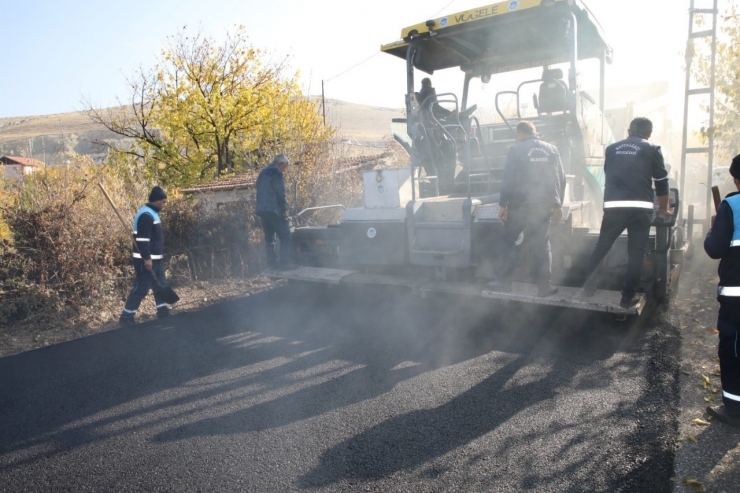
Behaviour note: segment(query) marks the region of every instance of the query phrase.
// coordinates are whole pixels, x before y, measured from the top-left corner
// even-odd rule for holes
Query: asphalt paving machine
[[[511,0],[435,19],[403,29],[400,40],[380,47],[383,52],[404,59],[407,77],[405,102],[407,118],[393,120],[394,137],[410,154],[409,168],[364,171],[364,207],[344,209],[339,223],[321,227],[296,227],[292,236],[297,268],[269,274],[277,278],[351,286],[369,284],[395,286],[425,295],[437,293],[558,306],[628,315],[639,315],[649,299],[666,302],[677,283],[689,242],[682,225],[676,223],[676,216],[656,219],[651,231],[642,280],[645,295],[639,307],[627,311],[619,306],[621,283],[627,267],[627,236],[620,237],[605,261],[595,297],[583,298],[580,288],[586,277],[585,266],[598,238],[603,198],[605,147],[615,140],[603,116],[605,96],[605,65],[612,61],[612,52],[595,17],[580,0]],[[497,292],[491,285],[499,268],[502,225],[498,219],[498,201],[507,150],[515,143],[515,125],[525,119],[534,122],[541,138],[558,147],[568,179],[563,219],[552,226],[553,283],[561,287],[557,295],[540,299],[527,262],[522,262],[511,292]],[[417,72],[431,74],[448,69],[460,69],[463,81],[461,94],[445,93],[419,102]],[[581,85],[588,65],[597,72],[590,80],[598,80],[598,97],[592,97]],[[473,81],[494,101],[485,107],[474,102]],[[671,189],[670,203],[677,216],[680,204],[677,189]],[[527,255],[527,239],[518,242],[521,255]],[[534,71],[542,76],[524,76]]]

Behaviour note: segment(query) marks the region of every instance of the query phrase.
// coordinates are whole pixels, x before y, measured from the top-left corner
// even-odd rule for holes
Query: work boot
[[[511,292],[512,288],[511,281],[503,280],[498,280],[487,284],[491,290],[498,292],[507,293]]]
[[[641,296],[636,293],[631,296],[622,295],[620,303],[620,307],[627,309],[633,309],[639,306],[641,300]]]
[[[134,325],[137,323],[134,317],[132,316],[130,317],[120,317],[119,320],[119,325],[122,326],[129,326]]]
[[[156,314],[158,319],[165,318],[170,316],[170,311],[168,307],[157,308],[157,312]]]
[[[706,409],[707,413],[715,419],[731,426],[738,428],[740,428],[740,414],[737,415],[728,413],[724,405],[716,407],[707,407]]]
[[[548,283],[549,284],[539,286],[538,291],[538,297],[545,298],[553,295],[559,292],[559,288]]]

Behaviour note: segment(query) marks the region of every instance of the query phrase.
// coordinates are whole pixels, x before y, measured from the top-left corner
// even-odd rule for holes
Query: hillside
[[[63,152],[70,151],[100,157],[106,153],[105,148],[92,144],[91,140],[103,140],[122,143],[121,138],[91,121],[85,113],[72,112],[48,115],[0,118],[0,155],[16,155],[27,156],[31,153],[34,158],[50,163],[56,163]],[[390,135],[390,123],[392,118],[403,117],[403,110],[362,105],[335,100],[327,100],[326,111],[327,123],[336,127],[340,138],[361,144],[375,145]]]
[[[355,140],[361,143],[379,142],[385,137],[391,135],[390,127],[392,118],[399,118],[404,116],[404,110],[395,108],[383,108],[344,102],[336,100],[327,100],[326,109],[327,123],[337,128],[340,136],[349,139]]]

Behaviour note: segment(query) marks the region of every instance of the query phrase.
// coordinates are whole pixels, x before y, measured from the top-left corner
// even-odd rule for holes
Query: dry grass
[[[102,127],[92,122],[86,114],[81,112],[72,112],[48,115],[0,118],[0,143],[22,139],[26,139],[43,135],[82,134],[89,132],[105,130]]]
[[[327,123],[335,127],[339,136],[354,141],[362,143],[382,141],[384,137],[391,135],[391,118],[404,118],[404,111],[400,109],[382,108],[343,102],[330,99],[327,103]]]

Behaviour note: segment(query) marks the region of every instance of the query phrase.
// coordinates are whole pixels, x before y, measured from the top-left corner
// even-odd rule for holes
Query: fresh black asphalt
[[[677,330],[656,316],[626,323],[573,311],[441,298],[423,300],[398,293],[366,289],[349,291],[298,286],[282,288],[166,319],[100,334],[0,360],[0,492],[212,491],[227,492],[339,491],[656,492],[671,491],[678,396]]]

